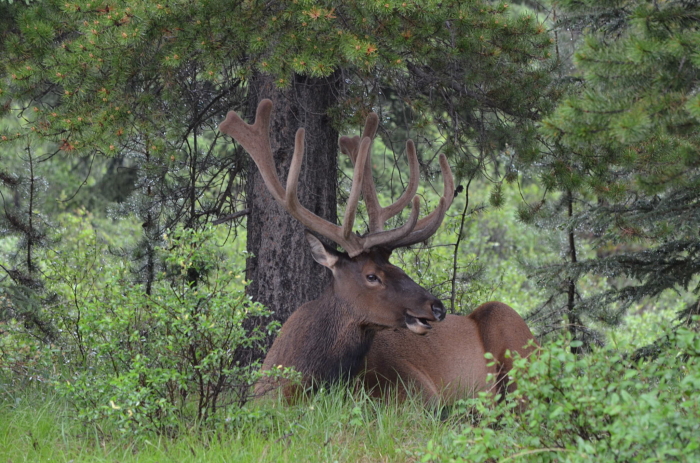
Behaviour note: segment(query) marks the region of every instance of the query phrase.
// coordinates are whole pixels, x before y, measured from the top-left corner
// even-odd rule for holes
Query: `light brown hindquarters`
[[[512,366],[512,360],[506,356],[506,350],[516,351],[523,356],[529,355],[535,348],[524,348],[533,336],[523,319],[511,308],[505,304],[497,302],[489,302],[480,306],[468,316],[448,315],[443,322],[434,324],[432,329],[424,336],[417,336],[402,330],[387,330],[378,332],[367,356],[364,386],[375,395],[390,394],[395,390],[399,397],[404,397],[408,389],[413,389],[421,394],[426,402],[440,400],[449,403],[457,399],[471,397],[481,391],[492,389],[502,393],[504,388],[513,389],[514,385],[508,385],[508,373]],[[483,357],[486,352],[493,353],[495,365],[487,366],[493,362]],[[492,380],[487,382],[488,373],[493,375]]]
[[[487,389],[486,377],[488,373],[497,373],[494,367],[488,368],[476,323],[467,317],[449,314],[443,322],[434,324],[432,329],[422,337],[403,330],[378,332],[368,354],[364,381],[366,387],[374,395],[391,394],[395,388],[398,397],[405,397],[408,388],[421,394],[426,402],[432,402],[439,398],[449,402],[458,398],[471,396],[476,392]]]
[[[497,375],[498,392],[502,394],[513,391],[516,387],[515,383],[509,381],[508,375],[513,365],[512,355],[506,355],[507,351],[516,352],[522,357],[527,357],[537,349],[537,343],[531,331],[521,316],[506,304],[499,302],[488,302],[480,306],[467,317],[472,320],[478,325],[485,351],[490,352],[496,361],[498,370]]]

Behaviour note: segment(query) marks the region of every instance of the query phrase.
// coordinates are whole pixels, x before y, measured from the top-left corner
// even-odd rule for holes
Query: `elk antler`
[[[409,139],[406,143],[406,150],[409,164],[410,174],[407,189],[396,202],[384,208],[379,205],[376,190],[372,176],[371,145],[364,164],[362,192],[370,220],[369,226],[370,234],[376,230],[381,230],[388,219],[396,215],[405,207],[417,190],[418,186],[418,161],[414,143]],[[454,182],[451,170],[444,154],[440,154],[439,160],[443,177],[444,189],[438,205],[429,215],[419,220],[414,230],[406,236],[384,245],[392,249],[411,245],[425,240],[434,234],[440,226],[446,212],[454,199]],[[360,144],[367,138],[373,140],[376,134],[379,119],[375,113],[370,113],[367,117],[362,137],[341,137],[339,143],[342,152],[349,156],[356,169],[358,164]]]
[[[408,187],[397,201],[386,208],[382,208],[379,204],[375,186],[372,179],[371,146],[363,175],[362,191],[369,217],[369,233],[383,229],[386,220],[398,214],[411,200],[415,196],[418,186],[418,160],[413,142],[409,140],[407,144],[407,151],[410,173]],[[339,144],[342,152],[349,156],[354,165],[356,164],[361,137],[354,137],[340,137]],[[374,139],[378,125],[378,118],[375,113],[371,113],[367,118],[362,138]]]
[[[250,155],[256,164],[266,186],[277,202],[306,227],[335,242],[346,250],[350,257],[354,257],[374,246],[386,246],[390,243],[404,239],[412,232],[418,221],[419,205],[419,197],[413,199],[413,208],[407,222],[401,227],[385,231],[378,230],[362,237],[352,232],[356,211],[363,182],[363,175],[372,140],[367,137],[358,142],[352,186],[342,226],[336,225],[321,218],[300,204],[297,194],[297,185],[304,153],[305,130],[301,128],[296,133],[295,146],[285,190],[276,174],[270,143],[269,128],[272,102],[266,98],[259,103],[254,124],[247,124],[233,111],[229,112],[226,118],[219,126],[220,131],[234,138]]]

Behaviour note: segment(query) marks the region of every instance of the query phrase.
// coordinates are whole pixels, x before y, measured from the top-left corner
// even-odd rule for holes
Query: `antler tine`
[[[379,120],[376,113],[371,112],[366,119],[362,137],[350,137],[344,136],[339,139],[339,145],[342,152],[349,156],[354,166],[356,162],[358,155],[361,141],[368,137],[372,142],[377,132]],[[377,212],[381,209],[377,199],[376,191],[372,177],[371,152],[371,146],[368,154],[369,158],[365,165],[365,171],[363,172],[365,180],[362,185],[362,193],[369,216],[370,226],[370,231],[376,231],[374,225],[378,219]]]
[[[396,202],[384,208],[380,208],[380,223],[378,224],[381,230],[388,219],[400,213],[416,194],[419,184],[419,166],[415,146],[412,140],[408,139],[406,143],[406,150],[409,166],[409,181],[406,189]]]
[[[403,226],[391,230],[371,232],[361,238],[351,232],[361,189],[367,185],[367,175],[371,175],[371,168],[367,169],[370,160],[371,142],[371,137],[363,137],[357,150],[353,150],[355,162],[352,187],[343,222],[343,235],[345,239],[359,238],[360,251],[350,250],[344,246],[350,257],[354,257],[362,252],[370,249],[375,246],[382,246],[404,237],[411,233],[418,221],[420,204],[419,198],[415,197],[412,211],[408,220]],[[365,130],[365,134],[373,135],[372,131]],[[371,196],[376,200],[376,194]],[[376,132],[376,123],[374,129]]]
[[[343,136],[338,140],[342,151],[350,157],[353,164],[355,164],[360,143],[365,138],[374,139],[378,126],[379,121],[376,113],[372,112],[367,117],[364,129],[361,137],[355,136],[353,137]]]
[[[258,104],[254,125],[247,124],[235,111],[230,111],[225,120],[219,125],[219,130],[235,139],[252,157],[258,168],[269,191],[279,203],[284,204],[285,191],[276,174],[269,139],[269,126],[272,107],[272,100],[264,99]]]
[[[444,187],[443,194],[436,209],[432,211],[429,215],[418,221],[414,230],[408,235],[403,238],[391,243],[391,247],[395,248],[407,246],[426,240],[435,233],[443,221],[446,211],[450,206],[454,198],[454,179],[450,167],[444,154],[440,154],[439,160],[443,178]]]
[[[353,176],[353,181],[350,196],[348,200],[342,226],[344,239],[349,239],[354,222],[357,208],[363,183],[363,178],[366,173],[365,168],[371,144],[371,139],[365,136],[362,140],[355,165]]]
[[[396,248],[393,243],[400,240],[405,237],[409,236],[416,225],[417,225],[420,207],[420,200],[418,196],[413,197],[413,206],[408,220],[403,226],[390,230],[371,233],[364,237],[363,248],[368,251],[371,247],[378,246],[384,246],[389,247],[392,249]]]
[[[419,182],[418,163],[415,147],[412,141],[408,140],[406,146],[410,174],[407,188],[397,201],[384,208],[380,206],[372,176],[371,149],[365,167],[362,192],[369,216],[369,227],[370,233],[381,232],[387,220],[401,212],[409,203],[417,191]],[[351,160],[355,165],[361,138],[356,137],[341,137],[339,143],[342,152],[349,156]],[[370,113],[367,117],[363,134],[363,138],[368,137],[373,140],[378,127],[378,116],[374,113]]]
[[[352,227],[359,197],[359,193],[362,182],[362,170],[367,155],[360,153],[359,161],[353,177],[353,186],[343,222],[344,226],[340,227],[319,217],[304,207],[298,199],[297,191],[298,179],[304,155],[305,135],[305,130],[301,128],[296,132],[295,147],[287,181],[284,205],[291,215],[301,222],[304,226],[335,242],[346,250],[352,258],[364,251],[362,240],[356,235],[352,233]]]

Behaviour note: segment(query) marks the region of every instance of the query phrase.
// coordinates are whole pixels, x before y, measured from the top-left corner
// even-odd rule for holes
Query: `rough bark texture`
[[[280,90],[275,87],[273,80],[266,76],[258,76],[253,80],[247,122],[252,122],[257,104],[262,98],[270,98],[274,104],[270,131],[272,150],[279,178],[285,184],[293,153],[295,132],[301,127],[306,128],[306,152],[299,180],[299,198],[302,204],[320,217],[336,223],[336,202],[338,134],[331,126],[327,111],[336,101],[339,80],[336,76],[320,79],[297,76],[289,89]],[[249,255],[247,266],[248,292],[254,299],[274,311],[274,319],[284,322],[297,307],[320,296],[330,279],[329,271],[313,261],[304,234],[304,227],[290,216],[271,196],[254,164],[250,161],[248,173],[248,235],[247,248]],[[268,347],[273,342],[269,338]]]

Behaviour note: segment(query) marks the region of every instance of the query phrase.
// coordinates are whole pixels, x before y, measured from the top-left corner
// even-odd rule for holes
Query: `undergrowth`
[[[245,462],[249,461],[428,462],[579,462],[602,461],[639,462],[700,461],[700,400],[700,334],[692,327],[677,327],[668,334],[664,349],[654,358],[637,359],[612,347],[599,348],[586,355],[573,354],[576,344],[565,336],[545,346],[531,359],[515,359],[514,379],[518,382],[518,391],[507,400],[496,405],[486,397],[464,400],[447,407],[427,407],[416,397],[403,402],[371,399],[359,388],[338,387],[323,391],[292,406],[272,399],[254,401],[223,411],[222,420],[204,422],[180,421],[175,433],[167,435],[148,428],[139,433],[124,433],[118,422],[104,418],[87,422],[75,420],[75,410],[64,397],[57,395],[50,384],[36,382],[14,390],[4,389],[0,397],[0,461],[140,461]]]
[[[656,357],[640,359],[610,346],[596,349],[587,355],[578,355],[571,352],[581,343],[563,337],[541,349],[534,360],[517,359],[512,375],[518,382],[518,391],[510,401],[502,402],[496,407],[489,407],[482,401],[465,401],[460,405],[477,417],[478,425],[461,427],[428,444],[421,461],[488,462],[494,461],[563,462],[670,462],[700,462],[700,400],[700,335],[697,331],[700,319],[689,327],[680,326],[666,336],[667,341]],[[527,404],[521,414],[512,411],[523,403]]]
[[[303,404],[291,406],[273,401],[248,404],[229,419],[213,425],[182,427],[174,438],[151,432],[145,432],[138,435],[122,433],[116,425],[96,422],[84,424],[75,420],[72,408],[63,398],[46,391],[40,393],[35,389],[26,390],[0,405],[0,461],[22,462],[27,461],[122,462],[176,461],[181,462],[240,462],[279,461],[302,462],[337,461],[341,462],[390,461],[396,462],[417,461],[426,443],[446,434],[455,424],[440,419],[440,411],[427,409],[417,400],[391,404],[376,402],[359,393],[354,394],[340,388],[322,392]]]
[[[268,311],[246,298],[241,265],[222,258],[213,230],[177,232],[163,237],[159,278],[148,293],[130,280],[127,266],[86,226],[70,237],[81,251],[48,256],[43,268],[55,297],[49,319],[57,335],[50,343],[38,338],[16,317],[0,323],[0,463],[28,461],[176,461],[180,462],[313,461],[479,462],[700,461],[700,338],[698,324],[683,326],[644,320],[610,336],[612,342],[585,355],[575,355],[576,344],[565,337],[548,341],[535,358],[517,359],[513,376],[519,384],[518,395],[495,406],[489,398],[469,399],[445,408],[428,408],[417,398],[403,402],[373,400],[353,388],[324,391],[294,407],[271,400],[249,402],[248,387],[259,376],[259,366],[238,363],[236,349],[250,348],[277,329],[275,324],[263,324],[256,330],[243,330],[244,319],[267,316]],[[650,339],[660,340],[647,358],[632,354]],[[191,279],[191,268],[200,275],[195,285]],[[0,294],[0,303],[9,308],[9,299]]]

